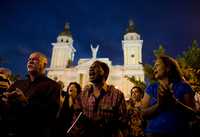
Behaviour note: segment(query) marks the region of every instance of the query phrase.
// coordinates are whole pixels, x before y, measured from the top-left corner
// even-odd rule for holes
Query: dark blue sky
[[[158,48],[160,44],[164,45],[166,52],[174,57],[188,48],[191,44],[192,40],[196,40],[200,43],[200,0],[162,0],[158,1],[154,0],[86,0],[0,0],[0,58],[6,61],[2,66],[10,68],[14,73],[18,73],[24,75],[26,72],[26,59],[31,51],[40,51],[46,54],[50,60],[52,49],[51,42],[56,42],[57,35],[63,30],[65,22],[69,22],[71,31],[74,39],[74,46],[77,51],[75,55],[75,64],[77,64],[78,59],[91,57],[90,42],[94,45],[99,44],[100,46],[97,57],[108,57],[112,60],[113,64],[123,64],[123,56],[121,42],[123,35],[128,24],[128,20],[132,19],[135,23],[138,31],[144,41],[143,48],[143,62],[150,63],[153,59],[153,50]]]

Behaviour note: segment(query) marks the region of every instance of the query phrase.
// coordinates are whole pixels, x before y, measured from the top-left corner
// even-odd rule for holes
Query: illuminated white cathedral
[[[131,87],[134,85],[124,76],[135,76],[135,78],[144,81],[144,75],[143,66],[141,65],[142,61],[142,48],[143,40],[141,40],[140,35],[136,32],[135,27],[132,21],[129,21],[129,24],[123,37],[122,44],[123,53],[124,59],[124,65],[112,65],[112,61],[108,58],[97,58],[97,54],[101,47],[99,45],[95,46],[89,45],[91,47],[92,57],[86,58],[80,58],[77,65],[72,67],[73,62],[76,50],[73,46],[73,38],[71,33],[69,29],[69,25],[67,23],[64,28],[64,31],[59,34],[57,38],[57,43],[52,43],[53,47],[50,66],[47,70],[47,76],[53,79],[64,82],[65,88],[70,82],[75,81],[79,83],[83,87],[88,83],[89,79],[88,73],[90,65],[96,60],[99,60],[107,63],[110,69],[110,73],[107,82],[113,85],[124,93],[125,97],[129,97]]]

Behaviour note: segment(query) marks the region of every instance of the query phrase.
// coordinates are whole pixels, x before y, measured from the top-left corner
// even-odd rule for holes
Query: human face
[[[131,89],[131,99],[136,102],[139,102],[142,98],[142,96],[138,88],[135,88]]]
[[[99,83],[103,82],[104,76],[104,72],[102,68],[99,63],[94,63],[90,66],[89,71],[89,78],[90,82],[94,83],[97,84],[95,83]]]
[[[77,97],[77,93],[78,95],[77,89],[75,84],[71,84],[69,87],[68,92],[70,96],[74,99]]]
[[[34,74],[37,73],[41,73],[42,66],[41,62],[41,58],[39,54],[35,53],[33,53],[29,56],[27,64],[27,69],[29,73],[33,74],[34,72]]]
[[[157,59],[155,63],[153,73],[154,73],[154,77],[158,80],[159,80],[166,77],[167,75],[167,70],[166,72],[167,69],[165,65],[161,59]]]

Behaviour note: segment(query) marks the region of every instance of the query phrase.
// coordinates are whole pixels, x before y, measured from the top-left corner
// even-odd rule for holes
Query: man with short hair
[[[83,126],[80,130],[82,131],[78,133],[74,136],[87,137],[114,137],[125,136],[122,131],[126,128],[126,110],[125,99],[123,93],[112,85],[108,85],[106,82],[107,79],[109,74],[109,68],[107,64],[103,62],[99,61],[95,61],[90,67],[89,72],[89,79],[91,83],[85,86],[81,95],[82,107],[83,116],[80,118],[80,122],[82,122]],[[76,127],[73,129],[71,130],[76,130]],[[77,125],[81,125],[78,122]]]
[[[45,76],[45,69],[47,65],[47,57],[43,54],[39,52],[33,52],[29,57],[27,63],[28,79],[24,80],[19,80],[14,83],[8,90],[8,92],[4,95],[8,98],[8,102],[10,105],[10,112],[16,117],[16,121],[14,121],[16,128],[16,136],[39,137],[52,137],[53,135],[54,123],[56,119],[56,115],[59,108],[60,100],[60,85],[56,82],[50,79]]]

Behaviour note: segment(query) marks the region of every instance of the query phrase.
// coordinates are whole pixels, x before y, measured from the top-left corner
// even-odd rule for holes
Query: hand
[[[15,90],[11,92],[4,92],[2,96],[1,101],[5,103],[6,105],[9,101],[10,100],[13,98],[16,98],[18,96],[16,90]]]
[[[173,93],[172,95],[171,85],[169,85],[169,84],[162,81],[161,80],[160,85],[158,91],[158,102],[159,106],[163,106],[167,104],[169,104],[169,103],[172,98]]]
[[[18,88],[16,88],[16,91],[15,89],[17,97],[20,102],[24,102],[27,103],[28,99],[27,98],[24,94],[23,91]]]
[[[15,90],[11,92],[5,92],[3,93],[3,97],[8,99],[9,98],[16,97],[17,95],[16,90]]]

